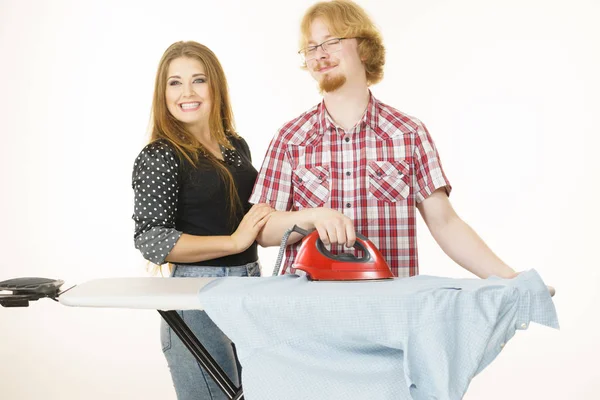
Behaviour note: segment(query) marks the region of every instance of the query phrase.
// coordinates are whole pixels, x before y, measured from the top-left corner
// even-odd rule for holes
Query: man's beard
[[[346,81],[346,77],[343,75],[332,75],[325,74],[319,83],[319,88],[321,93],[326,92],[326,93],[335,91],[344,85]],[[334,65],[328,62],[323,62],[315,67],[315,70],[326,67]]]
[[[319,87],[321,92],[325,92],[327,93],[332,92],[338,89],[344,85],[346,81],[346,77],[343,75],[326,76],[319,82]]]

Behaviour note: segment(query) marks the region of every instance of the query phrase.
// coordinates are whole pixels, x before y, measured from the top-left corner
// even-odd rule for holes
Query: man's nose
[[[324,50],[322,45],[316,48],[316,59],[320,59],[319,60],[328,58],[329,57],[329,53],[328,53]]]

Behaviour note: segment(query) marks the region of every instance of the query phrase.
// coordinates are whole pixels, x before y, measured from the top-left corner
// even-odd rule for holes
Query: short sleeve
[[[430,135],[425,126],[419,121],[415,140],[414,159],[415,172],[414,185],[414,189],[417,203],[421,202],[439,188],[445,188],[446,194],[449,195],[452,189],[450,184],[444,173],[438,153],[434,143]]]
[[[287,151],[287,147],[284,142],[282,130],[271,141],[260,170],[251,196],[249,201],[254,204],[261,203],[266,203],[277,210],[282,211],[290,211],[292,208],[292,196],[293,192],[292,177],[292,170]]]
[[[157,141],[146,146],[137,157],[134,164],[132,176],[132,185],[134,192],[134,214],[132,218],[135,222],[135,246],[146,259],[156,264],[162,264],[182,233],[175,229],[179,184],[179,163],[176,155],[169,145],[161,141]]]

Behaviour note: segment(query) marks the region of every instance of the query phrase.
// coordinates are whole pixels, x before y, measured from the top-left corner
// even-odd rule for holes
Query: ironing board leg
[[[242,400],[244,399],[243,395],[243,391],[241,387],[239,391],[232,400]]]
[[[210,375],[223,391],[229,399],[236,400],[244,400],[242,387],[236,388],[230,379],[205,348],[185,323],[176,311],[172,310],[166,311],[158,310],[160,315],[176,334],[200,364]]]

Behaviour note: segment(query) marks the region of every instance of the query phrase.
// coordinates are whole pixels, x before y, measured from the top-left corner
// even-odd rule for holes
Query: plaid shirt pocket
[[[367,165],[369,188],[370,193],[377,199],[385,202],[389,202],[393,203],[399,200],[405,200],[408,196],[410,192],[410,170],[409,163],[403,159],[396,161],[369,161]]]
[[[300,165],[293,171],[294,177],[294,204],[297,209],[320,207],[328,200],[330,192],[328,179],[329,177],[329,170],[324,166],[312,166]]]

